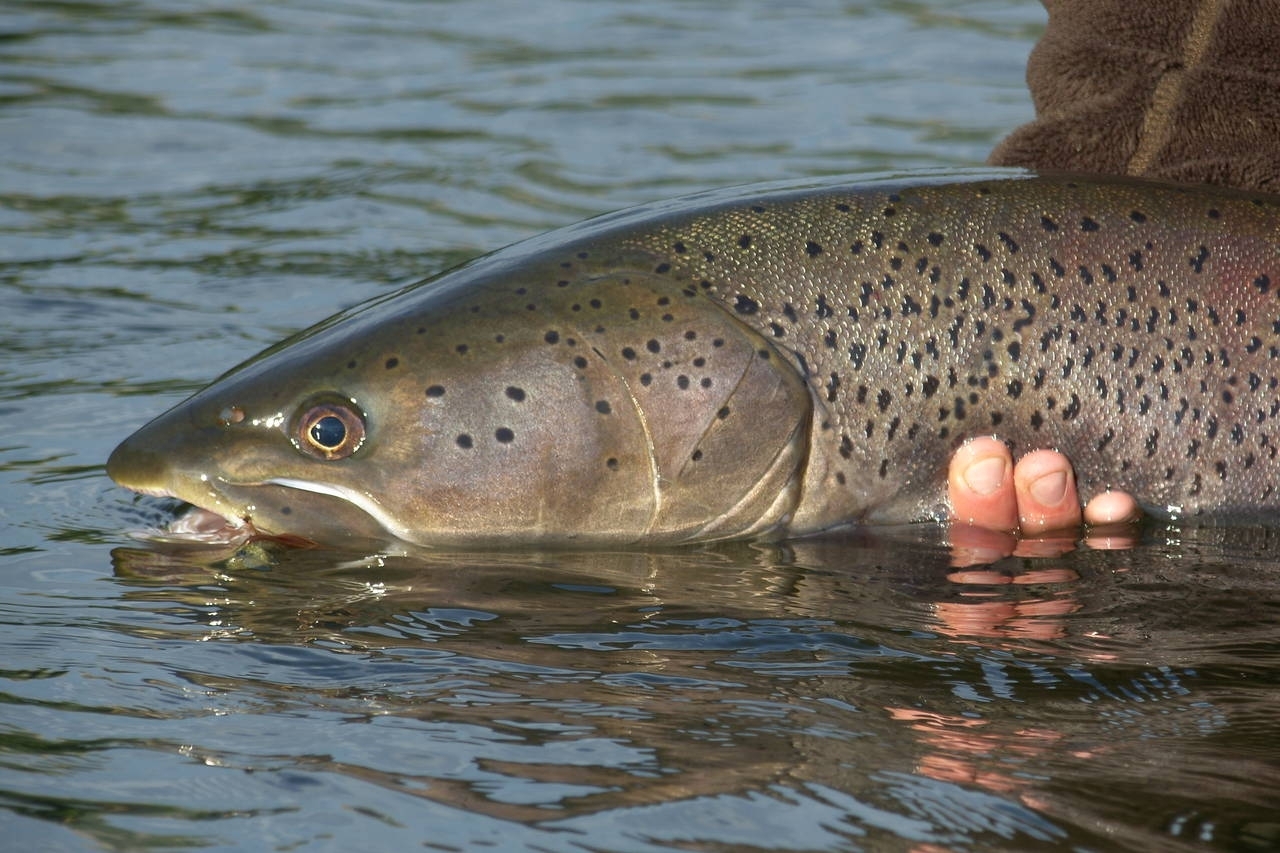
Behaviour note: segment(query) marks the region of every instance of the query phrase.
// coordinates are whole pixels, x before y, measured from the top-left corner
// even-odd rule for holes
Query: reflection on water
[[[1214,553],[1230,555],[1229,571],[1245,572],[1237,557],[1270,541],[1267,531],[1203,531],[1193,547],[1205,560],[1186,570],[1140,556],[1173,533],[1162,531],[1140,552],[1075,552],[1050,565],[1012,557],[981,572],[954,572],[945,546],[917,530],[881,537],[665,552],[446,554],[433,558],[339,559],[331,553],[250,548],[229,555],[118,549],[115,568],[129,606],[167,614],[167,628],[147,627],[149,638],[183,645],[185,663],[173,662],[173,688],[197,695],[204,714],[296,716],[303,729],[341,718],[343,735],[295,754],[207,744],[184,748],[206,763],[249,771],[287,766],[326,787],[347,779],[446,808],[549,831],[597,832],[602,822],[640,845],[752,843],[760,834],[803,821],[808,833],[770,847],[809,849],[904,838],[949,849],[983,843],[1096,845],[1127,837],[1136,845],[1155,834],[1248,846],[1278,837],[1269,817],[1280,775],[1272,742],[1275,696],[1216,698],[1240,677],[1241,648],[1269,649],[1265,622],[1242,634],[1242,613],[1219,610],[1233,627],[1224,649],[1199,638],[1225,635],[1213,618]],[[1196,623],[1143,616],[1160,593],[1198,598]]]
[[[1044,11],[1028,0],[767,4],[563,0],[409,3],[380,0],[229,2],[11,0],[0,7],[0,302],[0,828],[12,849],[414,849],[659,850],[1274,849],[1280,845],[1280,644],[1280,564],[1272,531],[1151,529],[1135,549],[958,560],[931,529],[883,531],[872,537],[664,552],[436,554],[407,559],[250,545],[234,551],[137,545],[124,532],[168,520],[174,507],[110,487],[100,467],[112,445],[140,423],[261,347],[340,308],[504,244],[590,214],[714,186],[833,173],[978,164],[997,138],[1031,114],[1021,74]]]

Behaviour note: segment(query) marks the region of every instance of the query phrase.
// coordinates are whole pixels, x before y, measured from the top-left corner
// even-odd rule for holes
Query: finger
[[[1105,525],[1130,524],[1139,520],[1142,516],[1142,511],[1133,497],[1126,492],[1109,490],[1092,498],[1084,509],[1084,523],[1091,525]]]
[[[993,530],[1013,531],[1018,525],[1018,508],[1013,486],[1013,466],[1011,453],[1005,444],[994,437],[986,436],[976,438],[959,447],[951,459],[948,475],[948,489],[953,521]]]
[[[1058,451],[1038,450],[1025,455],[1015,466],[1013,476],[1020,523],[1024,535],[1034,536],[1044,532],[1080,526],[1082,519],[1081,507],[1072,467],[1068,459]]]

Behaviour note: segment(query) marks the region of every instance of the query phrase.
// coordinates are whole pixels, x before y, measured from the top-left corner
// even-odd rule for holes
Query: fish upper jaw
[[[204,511],[222,517],[230,528],[241,529],[251,526],[248,514],[235,506],[222,491],[211,483],[209,475],[181,476],[174,469],[167,456],[149,437],[145,429],[128,438],[113,450],[107,462],[106,471],[109,477],[118,484],[137,493],[149,496],[182,500]],[[199,484],[198,488],[190,488],[194,484]]]

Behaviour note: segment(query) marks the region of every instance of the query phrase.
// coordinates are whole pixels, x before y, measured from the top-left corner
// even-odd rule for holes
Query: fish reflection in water
[[[1055,560],[1008,559],[980,570],[954,568],[946,544],[926,530],[905,528],[884,535],[669,551],[455,553],[371,560],[256,544],[232,554],[157,549],[116,551],[117,572],[133,597],[184,602],[188,622],[173,630],[221,642],[248,641],[299,656],[295,667],[267,681],[238,675],[186,672],[200,686],[292,703],[303,713],[340,713],[381,726],[393,720],[420,730],[425,743],[398,748],[431,752],[433,740],[464,738],[470,746],[465,765],[431,772],[406,761],[370,763],[297,756],[319,772],[341,774],[479,814],[548,827],[583,828],[607,819],[678,834],[691,808],[720,810],[739,819],[751,809],[812,809],[824,826],[814,846],[845,836],[962,844],[988,837],[1047,841],[1115,839],[1192,812],[1213,815],[1216,803],[1255,803],[1280,775],[1264,762],[1244,769],[1200,753],[1206,738],[1231,737],[1232,711],[1255,715],[1259,709],[1219,707],[1202,683],[1265,633],[1234,631],[1229,649],[1203,641],[1218,626],[1248,621],[1214,595],[1214,554],[1224,554],[1222,537],[1252,537],[1265,546],[1270,531],[1200,531],[1200,568],[1175,581],[1198,591],[1195,627],[1149,605],[1152,586],[1169,583],[1175,568],[1147,557],[1159,544],[1124,552],[1080,551]],[[1218,784],[1206,801],[1208,778],[1251,782]],[[1245,570],[1224,558],[1221,571]]]

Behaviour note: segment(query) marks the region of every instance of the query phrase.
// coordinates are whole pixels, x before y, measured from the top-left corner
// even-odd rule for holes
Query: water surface
[[[261,347],[336,310],[523,237],[603,211],[718,186],[821,175],[980,164],[998,137],[1031,115],[1022,70],[1044,16],[1026,0],[759,4],[704,0],[392,2],[62,2],[9,0],[0,16],[0,649],[0,830],[19,850],[347,849],[708,850],[1275,849],[1280,836],[1280,545],[1271,531],[1153,528],[1133,551],[1078,550],[1058,558],[1008,558],[979,573],[956,573],[938,531],[922,528],[832,541],[634,553],[441,554],[425,561],[255,547],[236,552],[145,547],[126,532],[167,519],[173,505],[113,488],[101,469],[109,449],[129,431]]]

